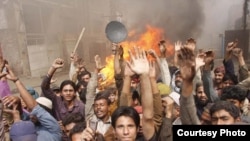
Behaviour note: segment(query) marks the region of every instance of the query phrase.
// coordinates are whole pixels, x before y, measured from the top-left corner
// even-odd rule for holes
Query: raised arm
[[[205,89],[204,90],[207,95],[207,96],[211,102],[214,102],[219,100],[219,97],[214,88],[214,86],[212,78],[212,72],[211,74],[212,69],[211,65],[212,65],[214,59],[214,55],[206,55],[204,59],[205,65],[203,66],[202,81],[204,86],[207,86],[203,88]]]
[[[19,92],[21,97],[27,106],[27,107],[30,111],[34,109],[33,108],[37,105],[37,103],[34,99],[29,93],[24,86],[20,79],[16,76],[12,70],[9,65],[6,65],[6,66],[8,70],[8,74],[6,75],[7,79],[13,82],[16,86]]]
[[[177,57],[178,52],[182,46],[182,42],[181,41],[177,41],[176,43],[175,41],[175,47],[174,60],[174,66],[178,67],[178,55]]]
[[[151,49],[147,52],[156,59],[157,64],[160,69],[161,78],[164,84],[168,85],[168,86],[170,85],[171,77],[169,69],[169,66],[166,58],[159,58],[155,51],[152,49]]]
[[[75,73],[73,75],[71,80],[75,83],[79,82],[78,81],[78,78],[77,78],[82,72],[86,70],[85,67],[84,60],[83,62],[82,58],[79,58],[75,66],[75,70],[74,68],[75,72],[74,70]]]
[[[70,62],[71,60],[70,64],[69,75],[69,79],[73,81],[73,78],[76,73],[77,65],[77,61],[78,63],[79,58],[78,54],[74,52],[72,52],[70,56]]]
[[[233,49],[237,46],[238,42],[229,42],[227,45],[224,59],[226,61],[228,61],[230,58],[231,60],[232,54]]]
[[[49,113],[44,109],[40,106],[38,105],[32,110],[31,114],[36,116],[40,123],[46,130],[52,134],[53,134],[58,137],[56,138],[61,138],[61,133],[62,135],[61,131],[62,132],[57,120]]]
[[[149,76],[149,64],[145,51],[139,48],[135,48],[135,54],[131,54],[133,53],[129,52],[131,58],[131,62],[128,62],[130,69],[140,76],[141,88],[141,96],[143,112],[142,122],[143,124],[142,126],[143,134],[146,140],[148,140],[152,138],[154,136],[155,132],[154,123],[153,98],[152,89]]]
[[[202,78],[201,73],[201,67],[205,64],[204,61],[204,54],[203,53],[199,53],[199,55],[198,53],[195,59],[195,65],[196,63],[195,72],[195,77],[193,79],[193,87],[195,87],[197,83],[197,82],[201,82],[202,81],[201,78],[202,80],[201,76]],[[196,93],[195,92],[194,88],[192,93]]]
[[[85,115],[86,119],[89,119],[94,113],[92,106],[94,102],[94,99],[96,95],[96,90],[98,83],[98,79],[97,81],[98,74],[104,67],[101,63],[101,59],[99,55],[96,55],[94,59],[95,59],[95,63],[96,65],[95,69],[93,73],[91,73],[91,77],[88,83],[87,88],[86,100],[85,109]]]
[[[121,93],[119,105],[122,106],[131,106],[132,104],[132,95],[130,91],[131,80],[131,76],[135,74],[130,68],[128,65],[129,64],[126,64],[124,72],[124,76],[123,85]]]
[[[122,46],[120,46],[116,44],[112,44],[115,49],[114,52],[115,50],[114,57],[114,75],[116,87],[118,90],[118,105],[120,102],[120,98],[123,85],[124,69],[124,65],[123,50]]]
[[[50,88],[50,83],[51,79],[56,71],[58,69],[63,67],[64,65],[64,61],[60,58],[58,58],[54,60],[51,67],[49,69],[47,74],[44,78],[41,85],[41,89],[45,97],[49,98],[49,99],[53,100],[56,96],[52,90]]]
[[[225,66],[226,74],[233,76],[235,75],[235,73],[233,61],[232,59],[233,51],[237,46],[238,43],[236,42],[231,42],[227,44],[225,55],[223,62],[224,68]]]
[[[120,46],[116,44],[114,44],[112,45],[116,47],[113,47],[117,50],[115,50],[114,59],[114,68],[115,74],[121,74],[122,72],[122,67],[120,63],[121,60],[123,60],[123,48]]]
[[[239,66],[239,81],[242,81],[248,78],[249,76],[248,67],[245,62],[245,60],[243,56],[243,53],[242,49],[238,48],[234,48],[236,49],[233,49],[233,55],[237,58]]]
[[[180,70],[183,81],[182,89],[181,93],[180,104],[180,114],[181,120],[183,124],[200,124],[200,122],[196,113],[196,109],[194,101],[193,93],[193,82],[192,84],[193,79],[195,76],[195,59],[194,52],[193,50],[186,47],[183,47],[178,53],[178,63],[180,67]]]
[[[162,122],[162,107],[161,96],[159,90],[157,86],[156,79],[156,65],[154,61],[151,61],[150,64],[150,68],[149,72],[150,82],[152,88],[153,100],[154,117],[154,124],[156,131],[159,131],[160,126],[161,128]]]

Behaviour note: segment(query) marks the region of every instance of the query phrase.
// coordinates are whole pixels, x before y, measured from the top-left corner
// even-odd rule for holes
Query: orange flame
[[[164,39],[166,42],[166,54],[168,54],[168,56],[172,56],[174,53],[174,47],[170,42],[169,40],[163,38],[163,30],[159,28],[153,27],[149,25],[147,25],[146,28],[146,32],[141,35],[137,41],[129,41],[121,43],[122,46],[124,51],[124,57],[126,61],[127,59],[128,61],[129,57],[128,51],[134,47],[135,46],[142,48],[146,51],[147,51],[150,49],[154,49],[159,56],[160,52],[160,49],[159,51],[158,43],[159,41]],[[107,57],[106,58],[106,67],[100,72],[105,76],[105,80],[102,82],[101,83],[102,86],[107,86],[115,83],[114,78],[114,56],[112,55]],[[129,36],[137,34],[134,32],[136,31],[130,31],[129,34]]]
[[[103,79],[100,83],[100,87],[102,87],[103,89],[103,87],[111,85],[115,83],[114,76],[114,56],[112,55],[105,58],[107,59],[105,60],[106,62],[105,68],[102,69],[101,72],[104,76],[104,81]]]

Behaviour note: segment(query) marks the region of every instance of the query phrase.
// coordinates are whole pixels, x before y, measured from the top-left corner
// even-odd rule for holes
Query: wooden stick
[[[77,42],[74,48],[73,53],[75,53],[81,39],[85,30],[85,27],[83,27],[80,35],[78,38]]]

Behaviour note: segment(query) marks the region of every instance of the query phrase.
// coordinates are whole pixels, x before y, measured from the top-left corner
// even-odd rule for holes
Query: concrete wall
[[[86,63],[86,67],[92,69],[94,65],[94,55],[99,54],[104,61],[106,56],[111,55],[111,46],[105,35],[105,27],[109,21],[117,19],[117,12],[121,14],[123,19],[121,20],[125,23],[130,20],[128,14],[131,7],[125,7],[122,1],[106,0],[103,1],[99,0],[10,0],[5,2],[0,1],[0,41],[2,45],[2,49],[5,58],[9,60],[14,67],[14,70],[20,75],[34,76],[39,77],[47,73],[47,70],[55,58],[60,57],[66,61],[66,67],[62,70],[67,71],[70,62],[69,58],[83,26],[86,28],[82,39],[77,50],[81,57],[82,56]],[[198,48],[202,48],[206,50],[215,50],[217,59],[223,57],[223,38],[219,36],[226,30],[234,28],[233,21],[235,21],[241,13],[240,7],[243,0],[236,1],[226,4],[228,0],[215,0],[207,1],[203,0],[204,4],[205,20],[203,33],[201,37],[197,39],[198,44]],[[24,20],[35,11],[28,11],[30,15],[25,14],[25,10],[23,5],[32,5],[36,6],[35,10],[43,9],[39,13],[43,15],[39,20],[42,27],[39,36],[43,36],[44,42],[39,44],[29,44],[30,37],[32,37],[36,34],[29,32],[30,25]],[[215,16],[222,17],[215,20]],[[45,7],[49,10],[44,10]]]
[[[25,0],[21,1],[15,0],[13,1],[9,1],[0,7],[0,10],[5,11],[0,14],[1,21],[0,26],[0,40],[2,44],[2,51],[6,59],[14,66],[14,70],[20,75],[23,75],[35,77],[39,77],[45,75],[53,60],[59,57],[63,58],[66,63],[64,70],[67,71],[70,62],[69,57],[75,45],[81,30],[83,26],[86,27],[86,30],[77,50],[77,51],[86,61],[87,66],[92,67],[92,64],[94,56],[90,55],[91,54],[94,42],[100,42],[106,45],[104,32],[100,30],[105,28],[105,23],[100,23],[103,19],[106,12],[101,12],[108,7],[106,6],[102,9],[95,9],[95,7],[89,8],[89,5],[100,3],[99,1],[74,1],[79,3],[69,4],[55,3],[51,1],[35,0]],[[35,10],[43,9],[45,7],[51,11],[45,19],[33,18],[32,17],[27,21],[23,18],[29,18],[33,13],[38,11],[28,11],[28,15],[21,9],[27,10],[27,5],[32,6],[33,4]],[[37,22],[36,24],[41,24],[41,32],[34,32],[30,31],[30,19],[36,20],[40,20],[41,23]],[[106,46],[105,46],[101,56],[105,56]],[[38,43],[40,39],[44,41],[42,43]],[[40,10],[42,16],[44,11]],[[107,3],[105,1],[101,4]],[[30,41],[37,43],[30,43]],[[29,30],[26,29],[28,26]]]
[[[26,46],[26,36],[24,23],[22,15],[22,10],[20,6],[20,1],[18,0],[13,0],[5,3],[3,2],[0,3],[1,18],[0,33],[0,38],[1,46],[4,58],[8,60],[13,68],[14,71],[20,74],[29,75],[30,75],[28,58],[28,54]]]

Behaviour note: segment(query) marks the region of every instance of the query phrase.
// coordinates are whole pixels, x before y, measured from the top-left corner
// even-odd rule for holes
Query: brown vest
[[[113,131],[113,127],[111,126],[110,126],[106,133],[105,132],[104,137],[105,141],[115,141],[116,139],[115,140],[115,135]]]

